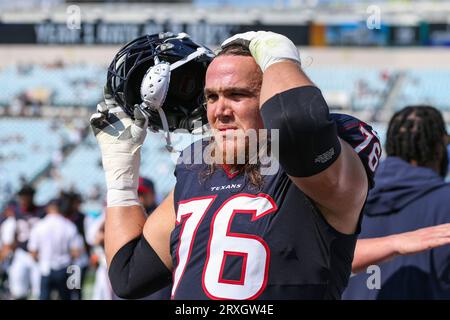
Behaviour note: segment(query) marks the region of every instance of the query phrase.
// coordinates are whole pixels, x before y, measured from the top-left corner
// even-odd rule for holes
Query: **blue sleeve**
[[[439,285],[441,290],[447,291],[447,296],[450,300],[450,245],[445,245],[440,247],[433,249],[431,254],[432,258],[432,270]],[[434,211],[435,221],[433,221],[433,225],[437,225],[446,223],[450,223],[450,214],[449,210],[450,206],[450,201],[449,197],[450,191],[450,185],[447,184],[434,193],[434,197],[430,200],[430,209]]]

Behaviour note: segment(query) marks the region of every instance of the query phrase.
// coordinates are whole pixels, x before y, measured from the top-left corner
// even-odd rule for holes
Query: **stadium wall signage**
[[[26,44],[73,45],[77,44],[96,45],[116,45],[125,43],[141,35],[156,33],[169,30],[175,32],[187,32],[196,41],[210,45],[216,45],[233,34],[238,32],[262,28],[266,30],[271,30],[283,33],[290,36],[293,41],[299,45],[308,45],[308,26],[249,25],[217,24],[211,24],[203,22],[198,22],[190,24],[169,22],[163,23],[149,22],[144,24],[124,23],[119,24],[107,23],[101,21],[94,23],[85,23],[81,24],[80,29],[70,29],[63,23],[56,23],[49,21],[44,22],[35,24],[0,24],[0,43],[19,44]]]
[[[417,25],[383,25],[378,29],[369,30],[364,22],[345,23],[329,25],[321,25],[313,22],[306,24],[284,25],[263,24],[259,23],[243,25],[235,24],[214,24],[203,21],[198,21],[191,23],[178,23],[170,21],[162,23],[151,21],[139,24],[133,23],[112,23],[100,21],[89,23],[82,23],[79,29],[70,29],[63,23],[57,23],[49,20],[34,24],[0,24],[0,44],[80,45],[121,45],[141,35],[156,33],[163,31],[186,32],[196,41],[212,46],[216,46],[231,35],[240,32],[260,29],[285,34],[298,46],[423,46],[450,46],[450,25],[445,23],[428,23],[422,22]]]

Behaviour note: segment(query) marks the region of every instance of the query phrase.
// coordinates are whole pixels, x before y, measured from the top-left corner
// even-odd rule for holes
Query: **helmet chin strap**
[[[171,71],[203,55],[208,54],[208,49],[199,46],[196,51],[170,65],[168,62],[160,61],[156,55],[154,59],[154,66],[148,69],[142,80],[140,89],[141,97],[143,101],[140,106],[141,110],[148,115],[150,114],[144,109],[148,108],[154,111],[157,111],[160,117],[165,135],[166,143],[166,149],[170,152],[180,152],[179,150],[175,150],[171,142],[169,127],[166,115],[162,107],[167,96],[167,93],[169,88]]]
[[[170,152],[179,152],[182,150],[176,150],[173,146],[171,140],[169,128],[167,118],[164,111],[163,111],[162,107],[159,107],[155,110],[159,112],[158,113],[161,119],[162,124],[166,142],[166,149]],[[149,106],[147,106],[144,101],[139,107],[147,116],[150,116],[149,112],[145,109]]]

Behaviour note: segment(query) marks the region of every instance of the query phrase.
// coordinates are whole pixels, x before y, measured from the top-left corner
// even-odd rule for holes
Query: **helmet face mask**
[[[204,96],[203,92],[206,69],[214,56],[211,50],[195,43],[185,34],[177,34],[166,33],[164,34],[147,35],[136,39],[127,44],[117,53],[109,67],[106,87],[126,113],[132,117],[134,109],[138,105],[149,117],[149,127],[154,130],[167,129],[171,131],[182,128],[192,131],[194,121],[206,122],[206,110],[204,106]],[[167,118],[168,129],[164,124],[161,118],[161,109]],[[169,76],[165,78],[161,73],[159,67],[169,72]],[[146,98],[150,92],[154,93],[155,97]],[[152,90],[153,87],[160,90]]]

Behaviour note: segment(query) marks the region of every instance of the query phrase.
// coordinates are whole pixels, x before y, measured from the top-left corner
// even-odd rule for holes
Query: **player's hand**
[[[365,270],[368,266],[381,263],[389,260],[397,256],[402,256],[420,253],[431,249],[450,244],[450,223],[438,225],[419,229],[413,231],[396,234],[378,238],[358,239],[352,265],[352,272],[357,273]]]
[[[397,234],[390,236],[397,255],[408,255],[417,253],[445,245],[450,244],[450,223],[422,228],[414,231]]]
[[[113,206],[138,205],[137,191],[139,176],[140,156],[141,148],[147,133],[148,120],[137,106],[134,110],[134,121],[128,116],[105,89],[103,101],[97,105],[97,112],[92,115],[90,119],[90,123],[101,150],[103,167],[105,172],[108,195],[108,207]]]
[[[252,31],[248,32],[237,34],[229,38],[222,43],[221,49],[233,44],[240,44],[246,47],[248,47],[252,55],[263,72],[271,65],[278,62],[289,60],[296,62],[300,65],[300,58],[298,50],[292,41],[283,35],[271,32],[261,31]]]

